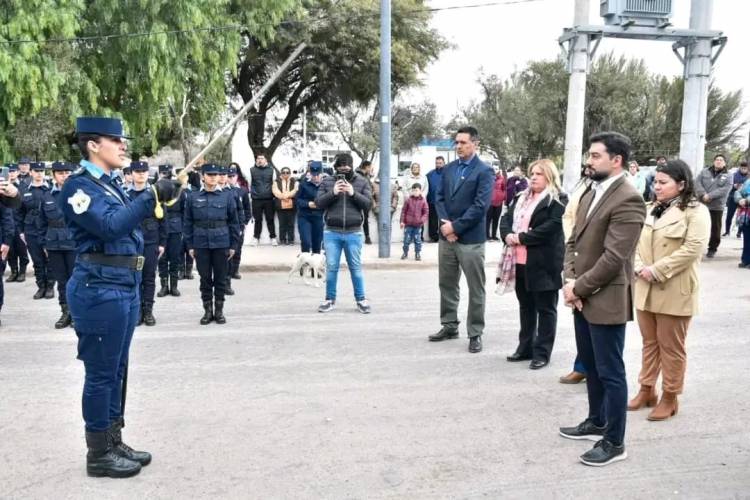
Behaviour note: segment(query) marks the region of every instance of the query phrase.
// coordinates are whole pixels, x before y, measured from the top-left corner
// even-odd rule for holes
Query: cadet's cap
[[[30,169],[34,171],[45,171],[45,163],[43,162],[32,162],[30,165]]]
[[[147,172],[149,171],[149,167],[148,162],[144,161],[132,161],[130,165],[131,170],[134,172]]]
[[[123,175],[130,175],[132,172],[132,170],[130,166],[125,166],[127,167],[123,167],[122,170]]]
[[[213,173],[217,174],[220,172],[221,168],[219,165],[211,163],[205,163],[201,168],[201,172],[204,174]]]
[[[228,167],[223,165],[220,165],[218,166],[219,170],[219,174],[222,175],[227,175],[228,171]]]
[[[33,161],[29,158],[27,157],[23,157],[17,162],[20,164],[29,164]]]
[[[129,139],[131,138],[124,134],[122,121],[116,118],[98,117],[78,117],[76,121],[76,134],[91,134]]]
[[[237,174],[237,167],[232,165],[230,165],[227,169],[227,171],[228,175],[232,176],[236,176]]]
[[[322,171],[322,166],[320,163],[316,162],[312,162],[310,166],[309,167],[309,172],[312,174],[320,174]]]
[[[55,161],[57,162],[53,162],[51,168],[53,172],[60,171],[72,171],[75,169],[73,164],[68,162],[62,161]]]
[[[4,166],[8,168],[9,172],[18,171],[18,165],[14,163],[9,163]]]
[[[163,165],[159,165],[158,168],[159,173],[171,173],[172,171],[172,165],[166,164],[161,164]]]

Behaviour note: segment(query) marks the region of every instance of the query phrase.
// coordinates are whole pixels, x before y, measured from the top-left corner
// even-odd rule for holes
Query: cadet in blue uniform
[[[131,201],[112,179],[112,171],[126,161],[126,146],[120,119],[84,117],[77,119],[76,127],[79,147],[84,158],[81,165],[64,184],[60,195],[63,212],[76,244],[76,262],[67,286],[67,297],[78,341],[78,358],[83,361],[85,370],[82,406],[86,426],[87,458],[87,473],[94,476],[128,477],[138,473],[143,465],[150,463],[151,455],[145,452],[137,452],[122,442],[124,400],[129,349],[140,308],[139,290],[143,263],[143,239],[138,226],[145,219],[153,217],[159,199],[170,200],[175,190],[174,185],[161,183]]]
[[[32,182],[31,169],[31,164],[33,163],[30,159],[26,157],[22,157],[18,163],[18,175],[17,180],[20,186],[26,187]]]
[[[205,326],[213,320],[220,324],[226,323],[223,310],[228,272],[228,262],[234,254],[240,239],[239,221],[234,197],[229,191],[218,189],[218,177],[220,166],[213,164],[205,164],[202,168],[204,187],[200,190],[192,193],[186,203],[184,218],[184,238],[190,253],[195,259],[200,278],[200,288],[204,309],[204,315],[199,322]]]
[[[156,322],[153,313],[156,273],[158,259],[164,252],[166,241],[165,223],[152,215],[141,222],[140,227],[144,241],[144,263],[142,272],[141,293],[141,312],[138,325],[154,326]],[[130,164],[132,175],[132,187],[126,191],[131,200],[135,200],[149,191],[148,179],[149,173],[149,166],[147,162],[135,161]]]
[[[218,181],[218,188],[229,193],[234,200],[237,212],[239,222],[240,234],[239,241],[237,247],[238,249],[242,240],[242,233],[243,223],[245,216],[240,193],[232,188],[228,181],[230,167],[220,166]],[[226,280],[225,295],[234,295],[235,293],[231,285],[232,263],[238,251],[237,249],[229,261]]]
[[[50,190],[44,179],[45,166],[44,162],[32,162],[31,167],[31,183],[27,185],[22,193],[22,204],[19,210],[19,232],[27,244],[33,265],[35,278],[38,289],[32,298],[37,299],[45,298],[50,299],[54,298],[54,282],[48,274],[48,260],[42,245],[41,232],[39,228],[41,208],[44,199]]]
[[[61,317],[55,324],[56,329],[66,328],[71,325],[71,318],[68,307],[66,293],[66,287],[68,280],[72,274],[75,258],[75,244],[71,231],[66,225],[63,215],[60,200],[61,188],[74,168],[73,164],[61,161],[52,163],[52,172],[54,184],[50,191],[45,192],[40,213],[40,238],[49,261],[49,276],[57,282],[58,298],[61,309]]]
[[[8,256],[8,263],[11,270],[6,282],[24,282],[26,279],[26,269],[29,263],[29,259],[27,246],[20,235],[20,228],[21,224],[20,217],[20,207],[12,209],[12,215],[14,222],[14,233]],[[13,163],[6,165],[9,169],[9,179],[19,192],[26,188],[18,179],[19,173],[17,164]],[[18,193],[21,198],[23,193]]]
[[[230,262],[230,269],[229,273],[232,279],[241,279],[239,272],[239,268],[241,260],[242,249],[246,232],[246,228],[252,218],[251,203],[248,189],[238,184],[239,164],[233,163],[228,168],[228,181],[227,185],[234,190],[238,200],[238,208],[242,208],[242,213],[245,217],[240,217],[240,228],[241,232],[240,239],[237,250]]]
[[[184,240],[184,235],[183,233],[181,248],[179,255],[178,268],[178,280],[186,279],[190,280],[194,279],[193,272],[194,259],[190,255]],[[188,174],[189,181],[184,190],[182,205],[183,213],[184,215],[184,206],[191,193],[200,189],[201,180],[200,182],[201,174],[194,171]],[[177,168],[176,173],[178,176],[183,169],[184,168]],[[197,177],[197,186],[195,185]]]
[[[182,219],[187,192],[183,192],[180,198],[172,205],[165,207],[165,221],[167,237],[164,254],[160,257],[158,265],[161,288],[157,295],[159,297],[170,295],[177,297],[181,295],[178,289],[179,265],[182,248]],[[159,177],[172,179],[172,165],[159,165]]]
[[[6,262],[15,233],[15,225],[13,217],[13,210],[0,203],[0,276],[1,278],[5,270]],[[4,302],[4,288],[2,279],[0,279],[0,311]]]

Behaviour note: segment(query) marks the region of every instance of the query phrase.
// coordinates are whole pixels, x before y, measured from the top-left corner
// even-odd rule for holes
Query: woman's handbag
[[[507,245],[504,250],[502,257],[498,265],[498,270],[497,274],[498,282],[495,292],[498,295],[504,295],[504,294],[515,290],[516,267],[515,250],[513,246]]]

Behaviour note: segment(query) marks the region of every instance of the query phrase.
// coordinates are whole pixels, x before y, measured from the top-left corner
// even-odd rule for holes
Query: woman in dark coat
[[[560,192],[559,174],[553,162],[543,158],[531,164],[529,187],[517,195],[510,205],[500,224],[501,235],[507,246],[507,259],[512,259],[515,271],[515,291],[519,304],[520,326],[519,343],[515,353],[506,359],[512,362],[531,360],[530,369],[544,368],[549,362],[556,334],[558,292],[562,285],[562,274],[565,249],[562,220],[566,199]]]

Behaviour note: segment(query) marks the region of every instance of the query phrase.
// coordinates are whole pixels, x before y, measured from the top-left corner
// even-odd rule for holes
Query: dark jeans
[[[301,251],[304,253],[308,252],[316,254],[320,254],[322,245],[324,228],[323,215],[300,215],[298,218],[298,226],[301,243]]]
[[[720,244],[721,240],[722,218],[723,214],[723,210],[712,210],[708,212],[710,213],[711,224],[710,237],[708,247],[708,252],[715,252],[718,248]]]
[[[228,254],[229,250],[225,248],[217,249],[211,249],[195,248],[195,258],[196,266],[200,276],[200,287],[201,297],[203,302],[210,302],[215,298],[216,301],[224,301],[227,282],[228,264]]]
[[[725,233],[730,233],[731,228],[733,219],[735,214],[738,207],[737,203],[734,200],[733,191],[729,196],[727,200],[727,213],[725,223]]]
[[[159,258],[158,265],[159,276],[162,278],[166,278],[169,276],[177,277],[181,254],[183,248],[182,239],[182,233],[170,233],[168,236],[164,254]]]
[[[51,279],[57,280],[58,300],[60,304],[67,304],[66,288],[67,282],[72,274],[75,261],[75,251],[71,250],[67,251],[52,250],[48,250],[49,270]]]
[[[587,372],[585,365],[583,363],[580,358],[580,356],[577,352],[576,358],[574,362],[573,370],[577,372],[585,375]]]
[[[428,219],[428,236],[431,241],[439,241],[439,220],[435,204],[430,203],[428,206],[429,210]]]
[[[746,265],[750,265],[750,224],[747,224],[743,226],[742,225],[741,229],[743,237],[743,245],[741,257],[741,262]]]
[[[589,405],[588,419],[598,426],[607,425],[605,438],[617,446],[623,443],[625,434],[627,401],[627,385],[623,354],[626,324],[609,325],[590,324],[579,311],[574,311],[574,321],[577,349],[582,362],[587,368],[587,386]]]
[[[516,352],[524,356],[531,356],[534,360],[549,361],[555,340],[557,317],[558,290],[542,291],[530,291],[526,289],[525,280],[526,265],[516,265],[516,272],[515,291],[519,304],[519,315],[520,321],[519,342]]]
[[[279,237],[281,243],[294,243],[294,233],[295,211],[293,210],[280,210],[277,212],[279,220]]]
[[[487,239],[493,239],[497,238],[497,234],[499,222],[501,215],[503,207],[502,205],[496,207],[491,205],[487,213]]]
[[[18,233],[16,233],[13,238],[8,255],[8,259],[7,260],[10,267],[11,271],[25,273],[29,263],[29,259],[27,246],[23,241]]]
[[[255,218],[254,229],[254,238],[259,240],[262,230],[262,219],[265,216],[267,226],[270,238],[276,238],[275,222],[274,217],[275,209],[274,202],[271,198],[267,200],[252,200],[252,212]]]

